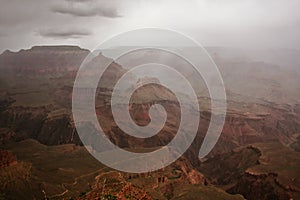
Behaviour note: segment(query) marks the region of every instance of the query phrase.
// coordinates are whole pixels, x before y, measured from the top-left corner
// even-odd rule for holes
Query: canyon
[[[75,46],[39,46],[17,52],[6,51],[0,55],[0,115],[1,177],[0,194],[7,199],[21,198],[26,199],[37,198],[66,199],[70,198],[87,199],[105,196],[109,198],[124,199],[135,196],[136,199],[196,199],[202,196],[207,199],[298,199],[300,191],[298,187],[300,178],[299,165],[300,111],[299,92],[299,74],[294,71],[284,70],[274,64],[264,62],[252,61],[251,58],[223,56],[221,51],[215,48],[209,49],[223,76],[227,95],[227,114],[221,136],[215,147],[205,159],[199,160],[198,153],[209,124],[211,115],[210,102],[205,87],[198,100],[201,116],[197,136],[189,148],[179,160],[164,169],[144,174],[132,174],[115,171],[104,166],[93,158],[83,146],[75,127],[71,109],[73,85],[77,71],[85,58],[90,52]],[[166,145],[175,137],[180,121],[180,107],[174,94],[167,89],[156,84],[146,84],[136,90],[130,101],[130,115],[137,124],[146,125],[150,122],[149,109],[154,104],[161,104],[167,112],[167,121],[158,134],[150,138],[142,139],[127,135],[117,126],[113,118],[110,104],[112,91],[117,81],[127,70],[117,61],[112,61],[101,80],[97,89],[95,110],[100,124],[108,138],[119,147],[132,151],[150,151]],[[111,60],[98,52],[94,62],[98,59],[111,62]],[[89,92],[88,88],[82,88],[82,96]],[[154,56],[147,54],[144,59],[149,59]],[[282,170],[289,165],[288,172]],[[188,71],[186,76],[193,76]],[[56,158],[62,159],[55,163]],[[145,80],[139,80],[138,85]],[[289,84],[285,82],[287,76]]]

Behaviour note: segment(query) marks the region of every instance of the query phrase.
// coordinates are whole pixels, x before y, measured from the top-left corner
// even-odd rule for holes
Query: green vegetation
[[[44,197],[42,190],[46,192],[47,196],[51,199],[55,198],[60,199],[63,197],[79,196],[81,194],[78,192],[84,190],[86,193],[89,189],[88,183],[93,182],[95,177],[108,169],[90,155],[85,148],[71,144],[56,146],[46,146],[41,144],[34,140],[26,140],[5,147],[9,149],[17,156],[18,164],[0,170],[0,188],[5,187],[4,191],[7,195],[12,196],[18,199],[40,199]]]
[[[104,200],[115,200],[118,198],[114,195],[110,194],[106,194],[105,196],[104,194]]]
[[[231,195],[227,193],[220,189],[216,189],[216,188],[212,186],[192,185],[185,185],[183,186],[175,189],[174,196],[171,200],[185,200],[189,199],[206,200],[243,200],[244,198],[240,195]]]

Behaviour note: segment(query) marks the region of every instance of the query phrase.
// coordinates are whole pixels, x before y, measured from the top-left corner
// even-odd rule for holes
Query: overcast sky
[[[268,47],[300,48],[300,0],[50,0],[0,0],[0,52],[6,49],[15,50],[22,48],[28,48],[35,45],[66,44],[78,45],[82,47],[92,49],[109,37],[118,33],[134,29],[146,27],[156,27],[172,29],[186,34],[194,38],[204,46],[262,47]]]

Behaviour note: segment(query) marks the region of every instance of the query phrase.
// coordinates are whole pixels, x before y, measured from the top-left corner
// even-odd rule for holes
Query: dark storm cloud
[[[42,29],[38,31],[38,33],[40,36],[54,38],[66,38],[64,39],[71,38],[80,38],[86,36],[88,36],[92,34],[89,30],[83,29],[71,28],[65,29],[67,28],[61,29],[56,29],[53,28],[49,29]]]
[[[101,16],[111,18],[115,18],[120,17],[117,10],[113,7],[109,6],[105,4],[100,4],[91,0],[65,0],[67,1],[62,4],[58,4],[52,7],[51,10],[56,13],[64,14],[68,14],[74,16],[84,17]]]

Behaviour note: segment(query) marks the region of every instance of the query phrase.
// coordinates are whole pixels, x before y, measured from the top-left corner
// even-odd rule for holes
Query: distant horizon
[[[29,50],[36,47],[78,47],[83,50],[87,50],[89,51],[96,50],[96,48],[94,49],[82,46],[78,44],[36,44],[38,45],[33,45],[29,47],[20,48],[16,49],[12,49],[8,48],[1,51],[0,50],[0,55],[4,53],[6,51],[14,53],[17,53],[23,50]],[[223,48],[227,49],[246,50],[256,50],[254,49],[263,50],[273,50],[277,49],[284,50],[289,50],[300,51],[300,48],[282,47],[257,47],[259,48],[251,47],[245,47],[227,46],[210,45],[206,45],[202,47],[206,49],[209,48]],[[118,46],[113,47],[115,48],[124,47],[133,47],[130,45],[122,45]],[[179,46],[177,47],[190,48],[194,48],[191,46]],[[139,47],[139,45],[134,45],[132,46],[137,47]],[[140,46],[144,46],[142,45],[140,45]],[[109,48],[112,49],[114,48]]]
[[[107,39],[118,34],[138,29],[149,28],[156,28],[174,30],[194,39],[203,46],[214,46],[246,48],[277,48],[300,49],[300,14],[299,10],[300,0],[292,0],[288,2],[284,0],[260,1],[245,0],[241,1],[232,0],[225,2],[221,0],[194,0],[190,1],[174,0],[147,1],[143,0],[121,1],[122,0],[103,1],[89,0],[35,1],[31,0],[26,2],[15,0],[13,1],[5,1],[0,9],[0,53],[8,49],[15,51],[37,45],[46,44],[75,44],[87,49],[93,49]]]

